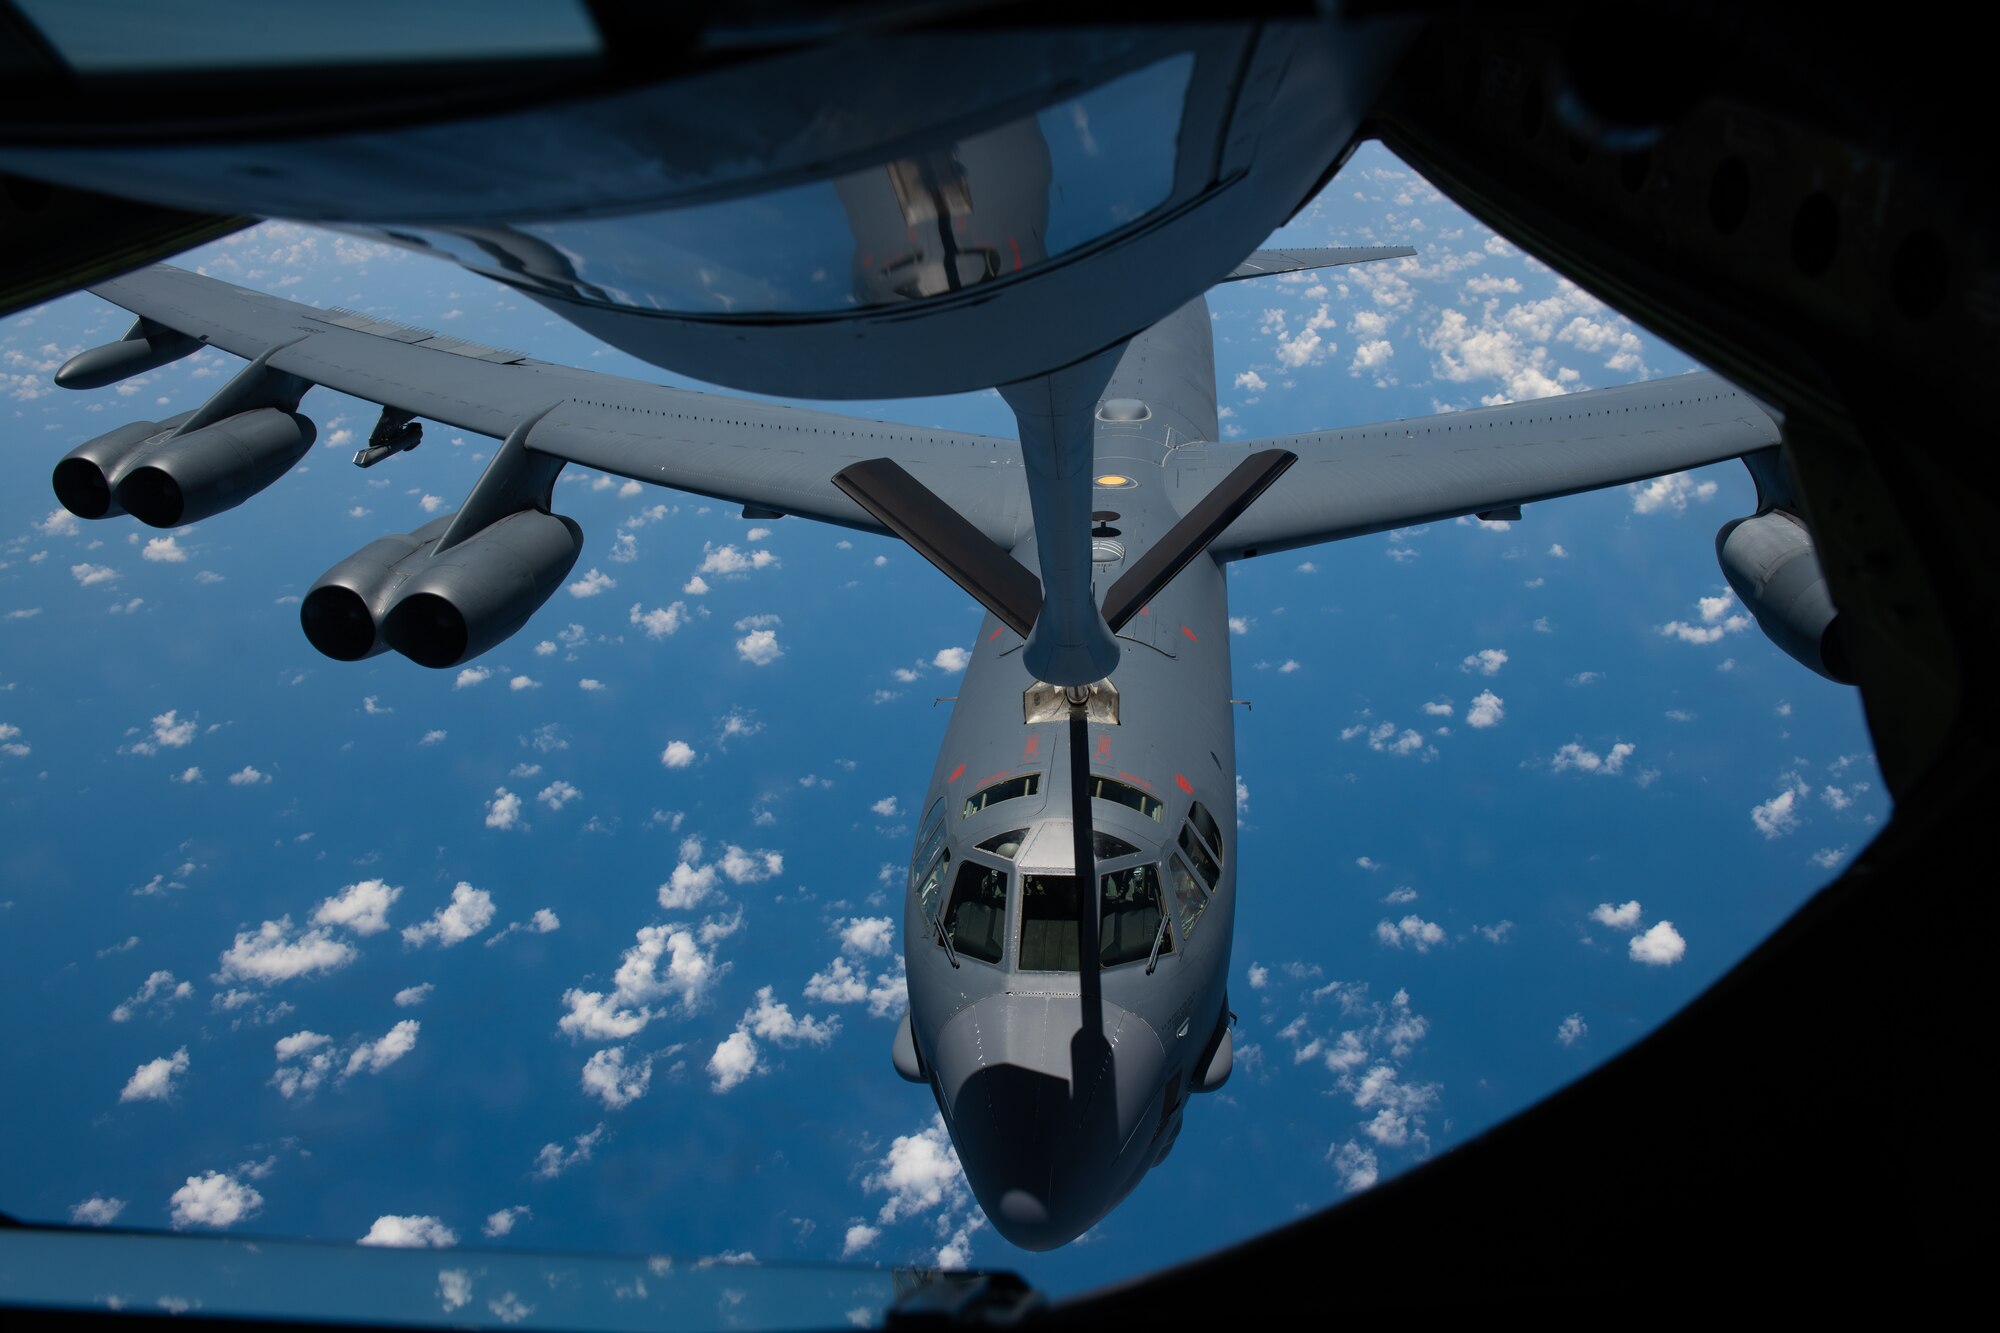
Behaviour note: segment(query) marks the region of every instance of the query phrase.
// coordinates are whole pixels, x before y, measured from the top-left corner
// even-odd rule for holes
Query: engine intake
[[[448,528],[454,516],[445,515],[408,534],[383,536],[332,567],[315,583],[301,603],[301,624],[308,639],[320,653],[340,661],[360,661],[388,650],[389,644],[380,635],[377,627],[417,565],[411,558],[429,550]]]
[[[115,485],[115,497],[125,511],[152,527],[169,528],[203,519],[235,507],[285,474],[310,448],[317,434],[313,421],[295,412],[269,406],[245,412],[183,435],[170,437],[147,450]]]
[[[1718,561],[1727,581],[1755,618],[1762,632],[1785,653],[1820,675],[1842,684],[1854,684],[1842,636],[1843,619],[1833,604],[1805,522],[1787,511],[1773,508],[1751,517],[1735,519],[1721,528],[1716,537]]]
[[[176,428],[193,415],[184,412],[163,422],[136,421],[76,446],[56,464],[52,477],[53,490],[62,506],[76,517],[95,520],[125,513],[116,496],[117,485],[157,437]]]
[[[512,635],[543,605],[572,569],[582,549],[582,529],[568,517],[530,509],[511,514],[439,554],[434,550],[454,516],[440,518],[410,534],[381,538],[332,568],[316,582],[301,604],[301,623],[308,638],[319,651],[338,660],[359,660],[392,648],[421,665],[440,669],[455,666],[484,652]]]

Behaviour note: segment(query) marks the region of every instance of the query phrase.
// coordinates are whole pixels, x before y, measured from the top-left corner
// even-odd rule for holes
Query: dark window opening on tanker
[[[958,954],[989,963],[998,963],[1003,955],[1007,900],[1007,872],[973,862],[965,862],[960,867],[943,920],[943,933]]]
[[[1164,802],[1126,783],[1098,775],[1092,775],[1089,780],[1091,796],[1096,799],[1109,801],[1134,810],[1157,823],[1164,822]]]
[[[1001,802],[1032,796],[1039,793],[1040,773],[1030,773],[993,784],[966,798],[961,814],[963,819]]]

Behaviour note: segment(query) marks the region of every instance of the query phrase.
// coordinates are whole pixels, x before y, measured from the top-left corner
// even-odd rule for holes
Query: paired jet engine
[[[566,578],[581,553],[582,532],[574,520],[545,511],[547,486],[541,498],[480,526],[448,514],[409,534],[382,537],[327,571],[303,600],[300,617],[307,637],[322,653],[339,660],[360,660],[392,648],[425,667],[448,668],[483,653],[518,630]],[[285,406],[260,405],[230,414],[213,405],[159,422],[136,421],[75,447],[56,464],[51,482],[60,504],[81,519],[105,519],[128,513],[155,528],[175,528],[231,509],[277,480],[303,457],[316,439],[314,422]],[[129,339],[76,357],[64,371],[80,384],[107,382],[147,367],[136,363],[192,350],[174,346],[155,349],[141,339]],[[416,443],[406,417],[384,446],[393,453]]]
[[[1843,620],[1831,599],[1810,531],[1788,504],[1790,487],[1774,450],[1744,459],[1758,485],[1760,505],[1758,513],[1726,523],[1716,535],[1717,558],[1726,579],[1767,637],[1786,654],[1818,674],[1841,684],[1854,684],[1843,638]]]
[[[276,481],[305,455],[317,435],[312,420],[281,407],[261,407],[230,416],[190,431],[181,430],[196,414],[183,414],[163,422],[134,422],[80,445],[58,462],[52,480],[59,503],[79,518],[96,519],[128,513],[153,528],[173,528],[229,510]]]
[[[301,603],[301,623],[308,638],[321,653],[343,662],[365,659],[392,648],[422,666],[443,669],[475,657],[512,635],[548,600],[572,569],[582,549],[582,529],[568,517],[530,508],[503,517],[469,536],[442,547],[458,515],[444,516],[411,533],[380,538],[325,572]]]

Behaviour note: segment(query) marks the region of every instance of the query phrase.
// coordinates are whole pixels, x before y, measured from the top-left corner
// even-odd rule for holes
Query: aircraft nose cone
[[[1055,1249],[1088,1229],[1127,1193],[1150,1162],[1152,1140],[1160,1122],[1165,1056],[1157,1034],[1139,1017],[1110,1003],[1101,1005],[1101,1023],[1086,1025],[1076,996],[998,995],[980,1001],[950,1020],[940,1034],[934,1065],[959,1155],[973,1191],[996,1229],[1013,1244],[1029,1250]]]

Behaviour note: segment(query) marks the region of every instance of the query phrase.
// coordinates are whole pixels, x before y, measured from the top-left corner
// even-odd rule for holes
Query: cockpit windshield
[[[1075,875],[1026,875],[1023,880],[1019,966],[1022,971],[1078,972],[1080,967],[1078,936],[1078,881]]]
[[[1003,954],[1008,876],[1005,871],[972,862],[961,864],[943,920],[943,931],[958,954],[991,963],[999,962]]]
[[[1136,866],[1102,876],[1100,899],[1100,961],[1106,967],[1149,959],[1159,934],[1162,915],[1158,867],[1149,864]],[[1161,953],[1172,952],[1171,938],[1161,944]]]

